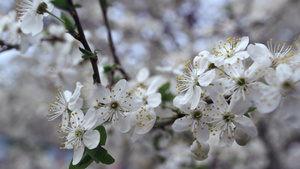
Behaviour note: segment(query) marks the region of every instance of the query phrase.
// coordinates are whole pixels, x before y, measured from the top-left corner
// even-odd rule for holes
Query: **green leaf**
[[[161,93],[166,93],[170,87],[170,83],[168,82],[166,83],[159,88],[158,91]]]
[[[64,13],[62,11],[61,15],[61,19],[64,21],[64,25],[66,29],[67,29],[69,33],[74,33],[75,31],[76,26],[75,25],[73,22],[73,20]]]
[[[83,6],[81,4],[77,3],[73,5],[75,6],[73,7],[77,8],[81,8]]]
[[[69,8],[67,0],[52,0],[51,3],[57,8],[64,10],[69,10]]]
[[[96,58],[96,55],[90,51],[87,50],[80,47],[79,46],[79,50],[84,54],[82,57],[83,58]]]
[[[96,163],[99,163],[100,162],[104,164],[109,164],[107,165],[114,163],[115,161],[115,159],[109,154],[108,154],[107,150],[100,146],[96,147],[96,148],[91,150],[87,149],[87,151],[89,155]]]
[[[93,55],[93,53],[83,48],[79,47],[79,49],[83,54],[88,55]]]
[[[95,130],[99,131],[100,135],[100,143],[98,143],[102,146],[104,146],[106,142],[107,136],[105,128],[103,125],[100,125],[96,127]]]
[[[104,68],[104,73],[106,73],[110,72],[113,68],[111,65],[108,65],[104,66],[103,70]]]
[[[106,7],[110,7],[112,5],[108,2],[106,1],[108,0],[102,0],[100,1],[102,5],[103,3],[105,6]]]
[[[247,112],[247,113],[250,112],[254,111],[256,108],[257,107],[249,107],[248,111]]]
[[[171,83],[167,82],[158,89],[159,93],[161,93],[162,97],[162,101],[164,102],[168,102],[173,101],[173,99],[176,97],[174,96],[169,92],[170,84]]]
[[[72,164],[73,160],[71,160],[69,167],[69,169],[84,169],[88,167],[93,161],[93,160],[89,155],[87,151],[89,149],[85,148],[85,150],[81,160],[78,164],[74,165]]]

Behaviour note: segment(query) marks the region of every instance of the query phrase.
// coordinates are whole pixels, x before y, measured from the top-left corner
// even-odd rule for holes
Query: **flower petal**
[[[98,131],[94,130],[88,130],[88,132],[87,130],[83,136],[83,142],[85,146],[89,149],[93,149],[97,147],[99,143],[100,139],[100,133]]]
[[[79,163],[83,155],[84,150],[84,146],[82,145],[77,149],[75,150],[74,148],[74,152],[72,164],[75,165]]]
[[[175,121],[172,126],[172,129],[176,132],[181,132],[186,131],[191,127],[189,126],[192,122],[192,118],[189,116],[185,116],[176,120]]]
[[[95,109],[93,108],[89,108],[85,116],[84,115],[83,124],[82,126],[85,127],[85,130],[89,130],[93,128],[95,125],[97,121]]]
[[[113,114],[112,123],[115,129],[117,129],[119,132],[124,133],[128,132],[130,128],[130,124],[129,120],[130,120],[129,118],[125,117],[118,112],[114,115]]]
[[[161,94],[159,93],[156,93],[149,95],[147,99],[148,104],[152,107],[155,108],[156,107],[161,103],[162,99],[161,98]]]
[[[212,82],[215,77],[216,74],[214,69],[210,70],[202,74],[201,73],[198,79],[198,83],[199,81],[200,86],[207,86]]]
[[[233,120],[235,120],[233,123],[239,128],[241,129],[250,136],[252,137],[256,137],[258,133],[256,127],[249,118],[245,117],[237,117]]]

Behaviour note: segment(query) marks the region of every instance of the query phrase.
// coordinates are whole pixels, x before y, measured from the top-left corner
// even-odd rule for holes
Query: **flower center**
[[[246,84],[246,79],[244,77],[240,77],[242,78],[237,79],[236,84],[237,82],[237,85],[241,86],[245,86]]]
[[[198,120],[200,120],[202,117],[202,112],[198,110],[194,110],[193,113],[193,119]]]
[[[284,93],[284,95],[292,93],[295,89],[295,83],[291,80],[288,80],[284,81],[281,85],[281,91],[283,95]]]
[[[117,109],[119,106],[118,102],[114,101],[115,102],[111,102],[110,107],[112,109]]]
[[[42,2],[42,4],[41,2],[37,8],[36,13],[42,15],[46,12],[47,12],[47,7],[48,7],[46,3],[44,2]]]
[[[75,134],[77,138],[82,139],[84,134],[84,130],[78,129],[79,130],[75,130]]]
[[[223,114],[223,119],[227,124],[227,122],[231,122],[234,118],[235,116],[231,114],[229,113],[231,112],[227,112],[224,116]]]

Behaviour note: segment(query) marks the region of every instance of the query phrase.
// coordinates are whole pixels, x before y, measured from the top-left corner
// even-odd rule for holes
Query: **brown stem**
[[[69,12],[73,19],[74,19],[78,32],[78,36],[72,35],[74,38],[81,42],[85,49],[91,52],[92,52],[89,46],[85,36],[77,13],[73,3],[72,0],[67,0],[67,1],[69,5]],[[90,58],[90,62],[91,62],[94,73],[93,77],[94,81],[94,83],[101,83],[100,78],[100,76],[97,64],[97,58]]]
[[[100,5],[102,10],[104,21],[107,29],[109,45],[111,52],[113,56],[114,61],[116,64],[121,66],[120,61],[117,55],[116,54],[113,40],[112,39],[110,26],[107,18],[107,4],[106,0],[99,0]],[[123,75],[126,80],[129,80],[129,76],[127,74],[124,70],[125,69],[121,68],[119,70]]]

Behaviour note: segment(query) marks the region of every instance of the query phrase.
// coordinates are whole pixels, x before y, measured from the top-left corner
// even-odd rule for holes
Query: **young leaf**
[[[61,19],[64,21],[64,25],[66,29],[67,29],[69,33],[71,33],[75,32],[75,29],[77,27],[73,24],[73,20],[64,13],[62,11],[61,15]]]
[[[87,50],[80,47],[79,46],[79,50],[84,54],[82,57],[83,58],[96,58],[96,55],[93,53]]]
[[[104,164],[109,164],[107,165],[114,163],[115,159],[109,154],[108,154],[107,150],[100,146],[96,147],[96,148],[91,150],[87,150],[88,153],[96,163],[99,163],[100,162]]]
[[[67,0],[52,0],[51,3],[57,8],[64,10],[69,10],[69,9],[68,5]]]
[[[86,147],[85,150],[81,160],[78,164],[74,165],[72,164],[73,160],[71,160],[69,167],[69,169],[84,169],[90,165],[93,161],[93,160],[89,155],[87,152],[88,149]]]
[[[100,125],[96,127],[95,130],[98,130],[100,134],[100,143],[98,143],[102,146],[104,146],[106,142],[107,136],[106,131],[103,125]]]
[[[101,49],[95,49],[94,52],[96,54],[102,51]]]
[[[81,8],[83,6],[81,4],[77,3],[73,5],[75,6],[73,7],[77,8]]]

